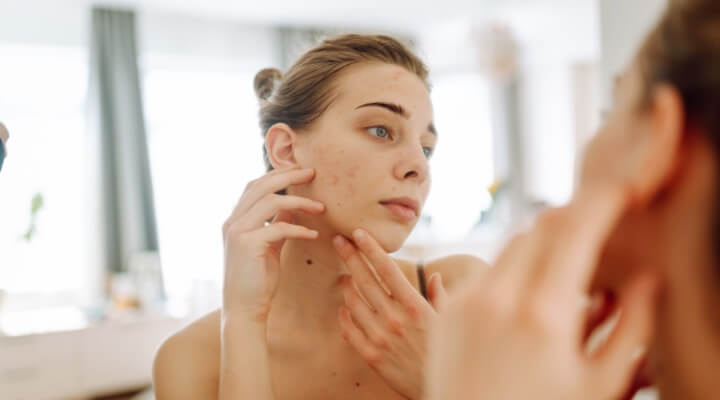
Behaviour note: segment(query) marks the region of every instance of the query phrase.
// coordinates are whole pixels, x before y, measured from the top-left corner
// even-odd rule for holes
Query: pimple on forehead
[[[331,175],[328,179],[328,183],[332,186],[336,186],[339,182],[339,177],[336,175]]]

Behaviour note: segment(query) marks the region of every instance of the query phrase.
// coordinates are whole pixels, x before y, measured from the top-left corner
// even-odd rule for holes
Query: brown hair
[[[661,20],[651,33],[641,51],[639,61],[645,84],[645,98],[649,100],[649,95],[655,86],[662,83],[670,84],[680,92],[688,118],[688,123],[696,125],[707,132],[720,150],[720,0],[672,0]]]
[[[261,105],[259,114],[261,131],[264,138],[271,126],[277,123],[285,123],[293,129],[298,130],[305,128],[322,115],[333,99],[333,84],[339,73],[348,67],[363,62],[377,62],[400,66],[415,74],[429,87],[427,81],[428,71],[423,62],[404,45],[397,40],[384,35],[365,35],[349,34],[325,40],[302,55],[290,68],[284,76],[279,70],[271,68],[260,70],[254,80],[255,91]],[[265,162],[268,170],[272,169],[265,147],[263,147]]]
[[[713,144],[716,155],[720,156],[720,0],[672,0],[661,20],[649,36],[639,55],[640,66],[645,83],[645,100],[646,104],[654,87],[659,84],[666,83],[676,88],[681,95],[687,117],[686,125],[698,128],[701,133],[708,136]],[[720,206],[714,210],[715,214],[714,243],[720,243]],[[715,246],[716,265],[720,266],[720,245]],[[720,189],[720,182],[716,182],[716,190]],[[715,269],[720,275],[720,268]]]

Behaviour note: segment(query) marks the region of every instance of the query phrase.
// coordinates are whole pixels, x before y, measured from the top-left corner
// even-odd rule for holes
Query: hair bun
[[[267,101],[273,93],[276,84],[282,77],[282,72],[275,68],[265,68],[257,73],[254,80],[254,88],[256,95],[261,102]]]

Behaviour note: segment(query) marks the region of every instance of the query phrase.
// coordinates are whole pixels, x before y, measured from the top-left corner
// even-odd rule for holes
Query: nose
[[[394,168],[394,175],[399,180],[405,180],[414,179],[419,182],[423,182],[428,178],[429,172],[429,167],[428,160],[421,146],[420,147],[407,150],[398,160]]]

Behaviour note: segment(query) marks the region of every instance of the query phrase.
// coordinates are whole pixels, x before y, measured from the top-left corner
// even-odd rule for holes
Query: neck
[[[316,217],[310,218],[296,214],[294,223],[319,231],[319,237],[314,240],[289,240],[284,244],[281,255],[281,264],[280,279],[272,308],[275,319],[291,325],[301,324],[305,327],[312,326],[322,329],[332,329],[337,328],[338,309],[344,302],[339,278],[346,273],[343,261],[334,249],[332,241],[337,232],[325,225]]]

